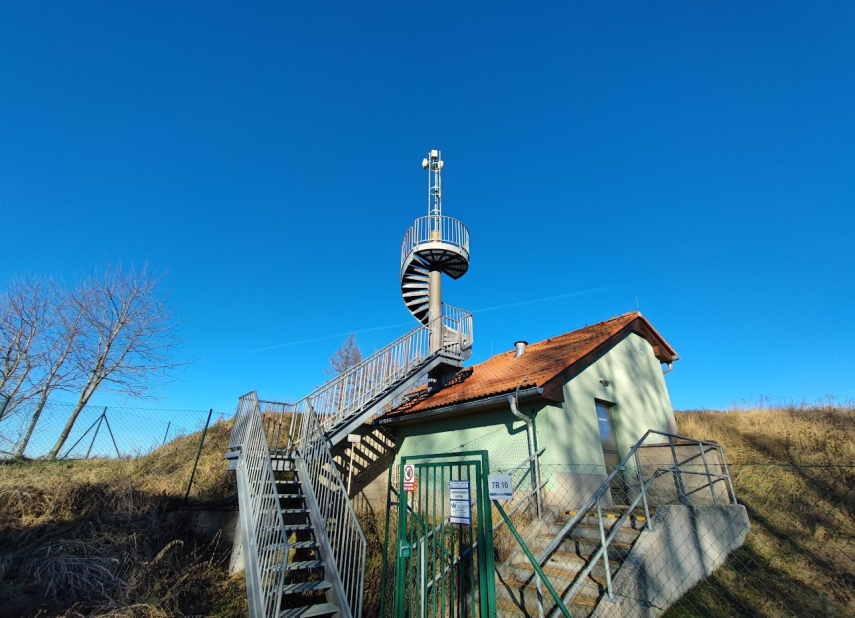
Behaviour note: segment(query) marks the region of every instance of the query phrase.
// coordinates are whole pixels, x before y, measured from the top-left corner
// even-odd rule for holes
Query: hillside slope
[[[725,449],[739,502],[746,506],[753,528],[746,542],[710,580],[698,585],[665,615],[669,618],[751,616],[855,616],[855,473],[855,409],[827,406],[771,408],[746,410],[681,412],[676,415],[681,434],[720,442]]]
[[[176,439],[149,455],[133,460],[33,461],[1,464],[0,471],[0,605],[4,617],[60,616],[159,617],[184,615],[237,616],[247,613],[243,577],[229,578],[226,568],[231,544],[218,538],[204,543],[194,537],[180,511],[201,435],[197,433]],[[231,423],[219,422],[209,428],[190,499],[195,505],[216,503],[235,496],[234,475],[226,472],[222,456],[228,441]]]

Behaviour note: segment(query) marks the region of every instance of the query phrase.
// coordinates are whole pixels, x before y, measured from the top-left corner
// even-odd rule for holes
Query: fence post
[[[104,409],[103,416],[104,420],[113,443],[117,454],[117,458],[121,458],[121,456],[113,433],[108,419],[106,415],[107,408]]]
[[[98,424],[94,433],[92,441],[89,448],[87,452],[86,459],[89,459],[90,454],[93,447],[101,426],[105,417],[107,407],[105,407],[103,411],[98,420]]]
[[[168,435],[169,430],[171,426],[171,421],[168,421],[167,429],[166,430],[162,444],[162,446],[165,445],[166,440]]]
[[[208,415],[200,442],[193,468],[184,499],[184,503],[186,503],[188,498],[195,475],[196,470],[203,446],[213,409],[210,409]]]

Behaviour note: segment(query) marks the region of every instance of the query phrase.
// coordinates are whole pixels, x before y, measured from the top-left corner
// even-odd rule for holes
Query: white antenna
[[[422,164],[423,169],[429,169],[429,190],[428,215],[436,218],[437,224],[442,214],[441,209],[442,190],[441,189],[441,170],[443,166],[443,162],[441,159],[441,152],[437,150],[431,150],[427,158],[423,159]]]

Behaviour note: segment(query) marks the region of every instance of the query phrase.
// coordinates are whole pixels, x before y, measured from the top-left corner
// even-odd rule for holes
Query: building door
[[[395,618],[488,618],[496,615],[491,508],[488,498],[487,476],[489,472],[489,459],[486,451],[401,457],[398,523]]]
[[[621,461],[621,456],[618,445],[613,414],[613,404],[597,400],[595,402],[597,419],[607,476],[611,474]],[[612,499],[615,504],[626,502],[626,497],[621,490],[622,484],[620,482],[611,484]]]
[[[595,401],[596,411],[599,430],[604,459],[607,470],[607,474],[610,474],[620,461],[620,455],[615,430],[614,420],[612,412],[612,405],[601,401]]]

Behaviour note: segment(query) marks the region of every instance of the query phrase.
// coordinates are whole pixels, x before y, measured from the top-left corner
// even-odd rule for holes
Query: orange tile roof
[[[426,390],[412,399],[382,415],[382,418],[402,417],[423,411],[504,393],[509,393],[519,388],[542,387],[605,344],[611,342],[606,348],[616,343],[627,333],[635,332],[644,337],[653,345],[656,356],[662,362],[669,362],[677,355],[674,351],[639,312],[635,311],[527,346],[524,355],[515,358],[513,350],[499,354],[479,364],[461,370],[439,390],[429,395]]]

